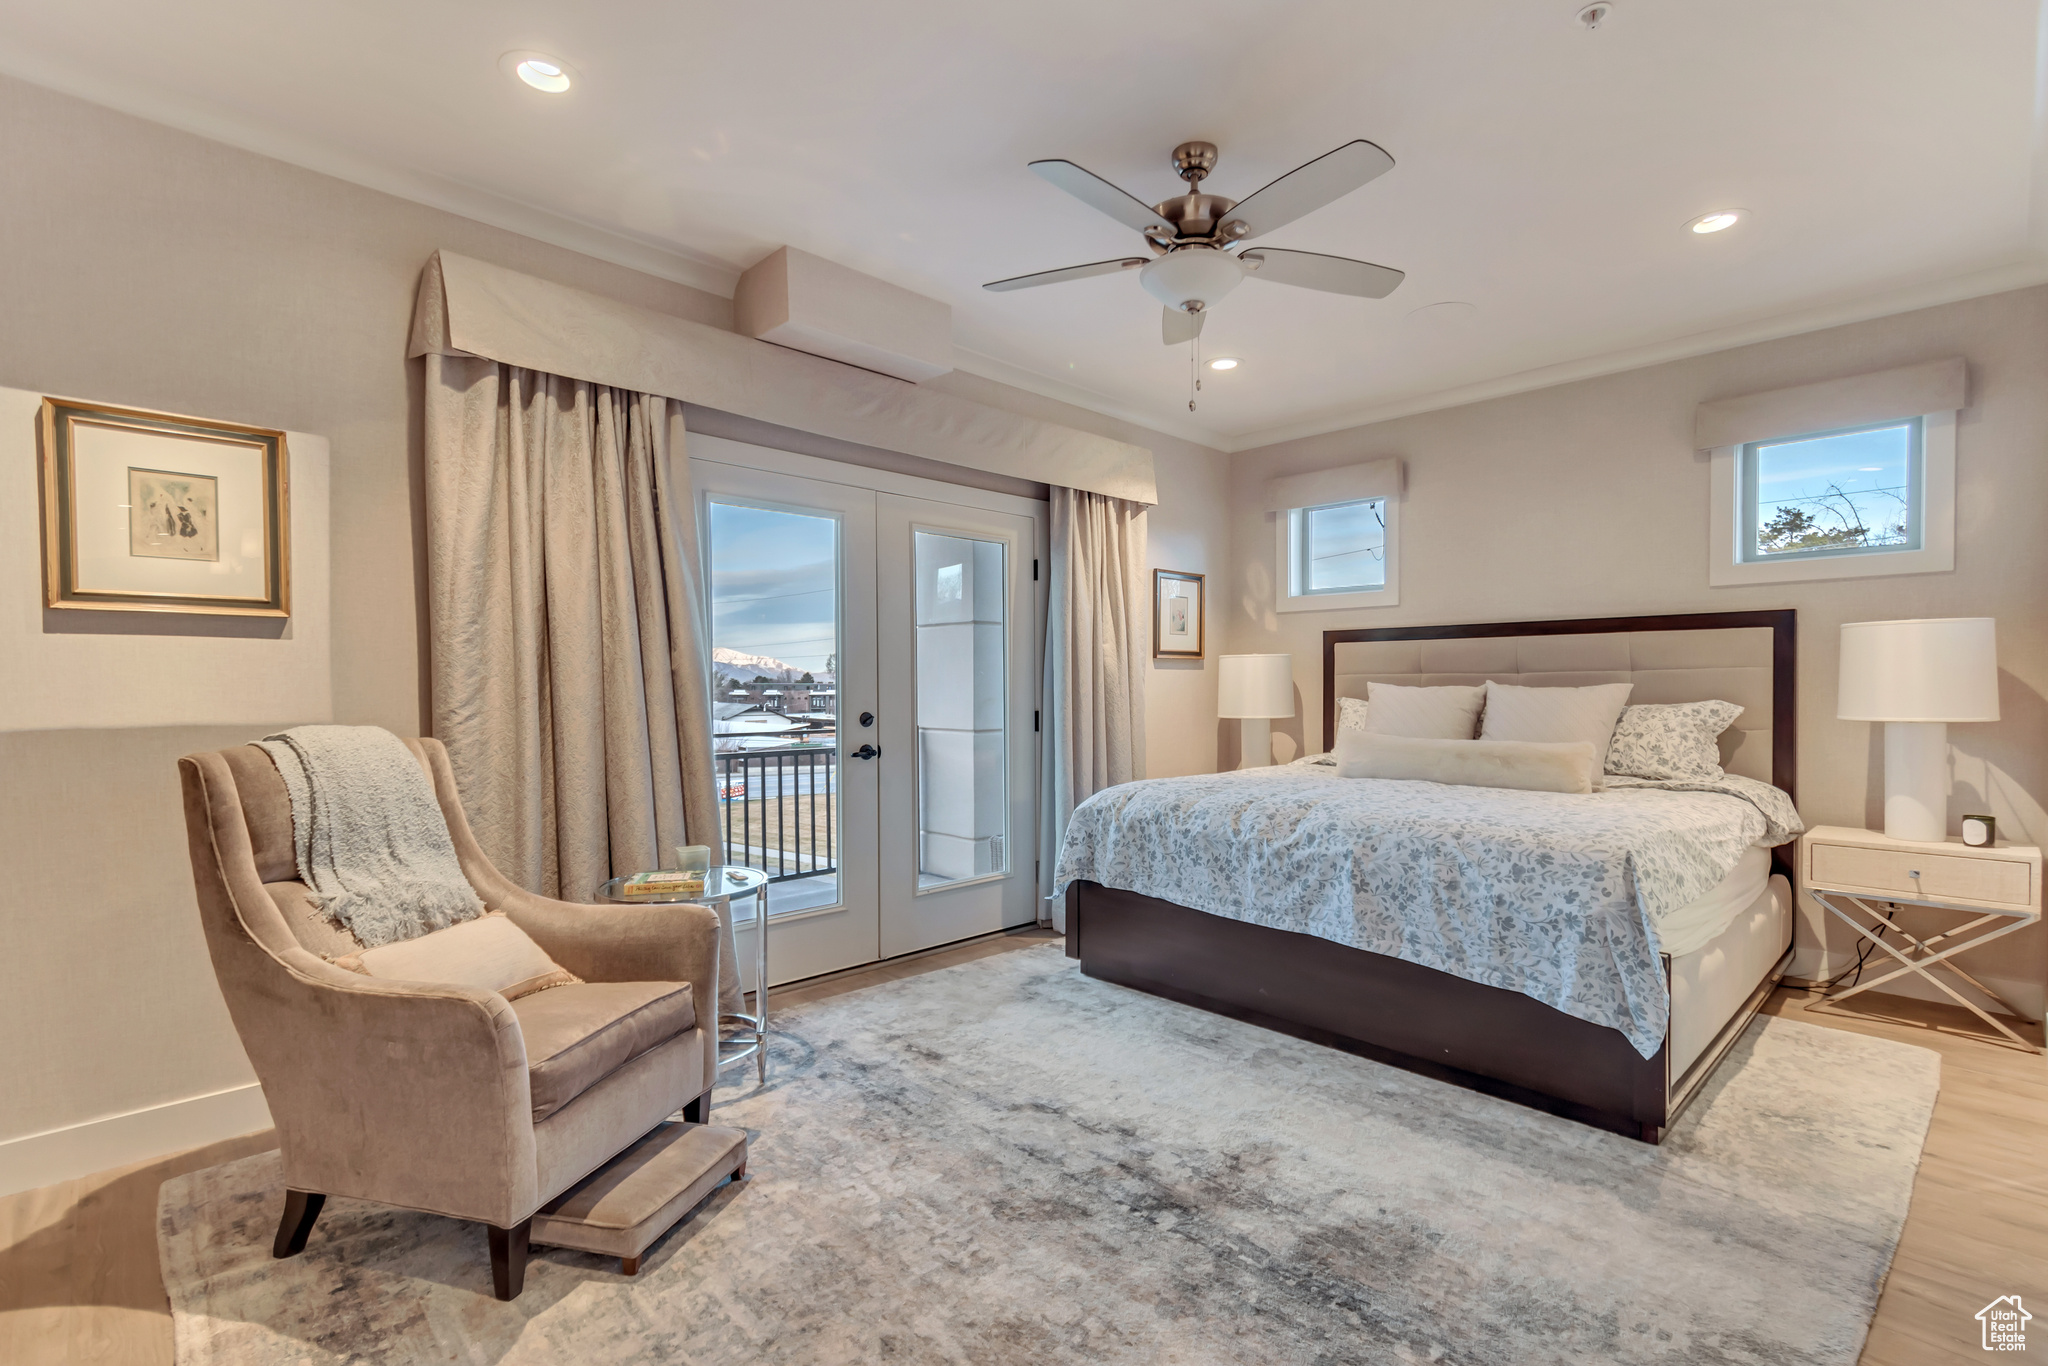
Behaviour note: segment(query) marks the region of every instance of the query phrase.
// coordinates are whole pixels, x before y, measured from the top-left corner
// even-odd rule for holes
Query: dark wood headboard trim
[[[1323,634],[1322,669],[1322,734],[1327,748],[1335,734],[1335,646],[1344,643],[1497,637],[1767,627],[1773,631],[1773,743],[1772,768],[1774,784],[1796,798],[1796,609],[1464,624],[1459,625],[1326,630]]]

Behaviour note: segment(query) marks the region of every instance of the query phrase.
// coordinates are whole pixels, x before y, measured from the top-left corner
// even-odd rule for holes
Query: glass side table
[[[753,1014],[720,1014],[720,1025],[739,1025],[748,1032],[731,1039],[720,1038],[717,1066],[722,1069],[751,1057],[756,1059],[758,1080],[766,1081],[767,1005],[767,940],[768,908],[766,890],[769,880],[765,871],[741,865],[721,865],[708,868],[702,893],[668,893],[626,896],[622,892],[626,878],[613,878],[598,888],[597,899],[608,903],[630,905],[663,904],[699,904],[719,908],[725,922],[732,923],[731,901],[736,897],[753,896],[756,945],[756,990]]]

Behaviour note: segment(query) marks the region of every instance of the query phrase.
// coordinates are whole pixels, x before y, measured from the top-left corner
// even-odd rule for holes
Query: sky
[[[1887,490],[1903,493],[1908,479],[1911,430],[1910,424],[1767,445],[1759,449],[1758,525],[1768,523],[1782,505],[1797,503],[1827,526],[1836,525],[1819,499],[1833,486],[1839,487],[1859,509],[1864,525],[1873,529],[1897,522],[1902,506]]]
[[[713,500],[710,510],[710,551],[714,646],[778,658],[803,671],[824,672],[828,657],[836,652],[836,521],[831,518],[739,506]]]
[[[1308,591],[1383,585],[1385,576],[1383,550],[1385,534],[1379,499],[1313,511],[1311,580]]]

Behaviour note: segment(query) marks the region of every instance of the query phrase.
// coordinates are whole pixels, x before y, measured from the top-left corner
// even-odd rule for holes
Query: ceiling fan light
[[[1171,308],[1185,308],[1190,301],[1199,301],[1206,307],[1212,307],[1242,281],[1246,268],[1235,256],[1217,250],[1196,248],[1176,251],[1147,263],[1140,271],[1141,285],[1156,299]]]

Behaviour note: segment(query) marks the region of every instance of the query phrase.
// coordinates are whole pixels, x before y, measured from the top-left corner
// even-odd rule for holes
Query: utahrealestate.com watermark
[[[1982,1328],[1982,1346],[1985,1351],[2000,1352],[2023,1352],[2027,1351],[2026,1326],[2033,1316],[2025,1309],[2018,1295],[2007,1295],[1995,1300],[1975,1315]]]

